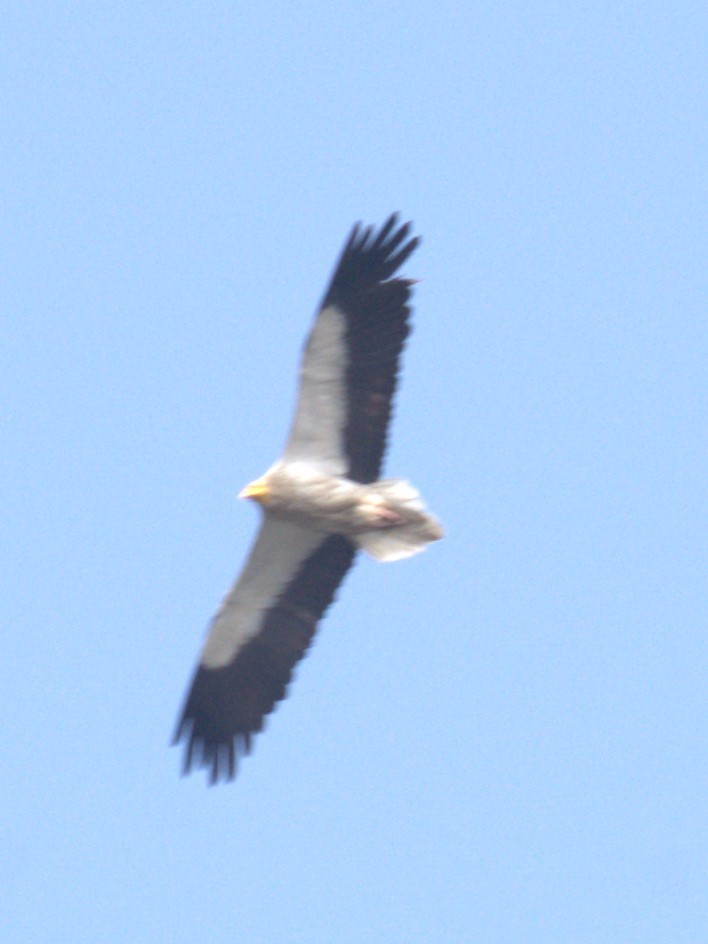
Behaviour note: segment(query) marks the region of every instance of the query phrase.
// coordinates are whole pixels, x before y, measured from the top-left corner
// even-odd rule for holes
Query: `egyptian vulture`
[[[378,231],[355,224],[337,264],[303,352],[296,412],[283,455],[264,475],[244,488],[239,496],[257,502],[264,512],[261,527],[241,575],[223,601],[212,622],[176,729],[175,743],[185,740],[184,773],[194,766],[206,767],[211,783],[234,778],[238,756],[249,753],[252,740],[277,702],[284,698],[295,665],[306,653],[316,628],[360,548],[379,561],[390,561],[411,556],[442,536],[440,524],[426,512],[417,490],[401,479],[379,479],[396,385],[400,357],[409,329],[411,280],[393,276],[420,243],[394,213]]]

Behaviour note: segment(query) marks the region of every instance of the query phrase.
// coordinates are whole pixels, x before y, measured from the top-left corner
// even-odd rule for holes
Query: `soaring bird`
[[[185,740],[184,773],[196,766],[206,767],[210,782],[234,779],[238,757],[250,752],[253,736],[263,728],[265,718],[285,695],[295,664],[305,655],[317,627],[360,548],[380,562],[409,557],[443,536],[441,526],[426,510],[418,492],[402,479],[378,479],[386,445],[402,350],[408,334],[412,280],[393,276],[417,248],[420,238],[410,238],[411,224],[400,225],[395,213],[377,230],[356,224],[344,246],[305,346],[301,361],[297,407],[283,456],[262,476],[245,487],[238,496],[259,503],[263,513],[261,527],[242,572],[213,618],[178,722],[174,743]]]

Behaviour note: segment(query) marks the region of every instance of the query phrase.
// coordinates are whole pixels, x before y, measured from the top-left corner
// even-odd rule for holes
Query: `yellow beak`
[[[269,490],[267,484],[261,479],[248,484],[237,496],[241,499],[250,499],[262,504],[267,501],[269,494]]]

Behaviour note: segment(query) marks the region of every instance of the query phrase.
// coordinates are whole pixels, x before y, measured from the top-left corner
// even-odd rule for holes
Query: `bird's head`
[[[237,496],[241,499],[250,499],[264,506],[268,502],[270,495],[270,487],[264,479],[258,479],[245,486]]]

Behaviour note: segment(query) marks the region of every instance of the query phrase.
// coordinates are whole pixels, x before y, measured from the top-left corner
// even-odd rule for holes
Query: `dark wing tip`
[[[186,776],[194,770],[204,768],[207,773],[207,781],[210,786],[235,779],[238,767],[238,759],[250,753],[251,743],[250,734],[244,734],[225,736],[221,739],[215,739],[205,730],[201,728],[197,719],[189,716],[185,712],[181,719],[171,745],[176,746],[185,741],[185,746],[181,772],[182,776]]]
[[[412,228],[411,221],[399,225],[399,213],[392,213],[377,232],[374,227],[355,224],[341,254],[321,307],[336,303],[345,307],[350,300],[370,290],[377,285],[390,279],[421,243],[420,236],[409,238]]]
[[[185,745],[181,772],[183,777],[200,768],[206,769],[208,784],[232,781],[237,773],[239,759],[251,753],[252,736],[263,728],[265,715],[272,705],[261,704],[262,712],[248,710],[240,711],[236,708],[234,699],[244,687],[238,662],[220,668],[209,668],[200,664],[197,668],[171,742],[171,746]]]

